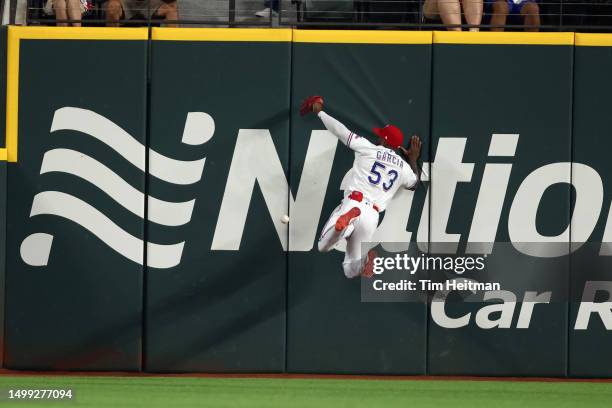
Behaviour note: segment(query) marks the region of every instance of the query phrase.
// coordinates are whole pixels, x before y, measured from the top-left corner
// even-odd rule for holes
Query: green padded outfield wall
[[[5,299],[6,293],[5,288],[6,266],[6,216],[7,184],[7,165],[6,160],[0,160],[0,242],[0,270],[0,342],[1,350],[4,350],[5,334]],[[0,366],[4,365],[4,360],[3,355],[0,358]]]
[[[612,328],[608,245],[612,240],[607,154],[612,127],[607,112],[612,37],[566,33],[476,33],[235,29],[136,29],[12,27],[8,30],[5,143],[0,155],[0,212],[6,184],[6,235],[6,265],[4,367],[20,369],[141,370],[155,372],[265,372],[609,377],[610,356],[606,347]],[[409,294],[399,302],[363,302],[363,282],[343,277],[342,248],[323,255],[316,250],[320,229],[342,197],[341,184],[352,162],[351,152],[326,131],[318,118],[298,116],[299,102],[310,94],[323,94],[327,110],[360,135],[371,138],[371,128],[390,122],[423,138],[426,177],[419,191],[399,194],[382,216],[376,239],[387,244],[406,242],[432,255],[488,255],[484,272],[463,277],[502,283],[502,292],[437,294],[433,304],[419,294]]]
[[[463,301],[446,300],[444,311],[437,311],[433,306],[428,334],[429,344],[428,364],[430,374],[564,376],[566,367],[568,258],[560,255],[568,250],[569,203],[571,106],[573,34],[541,34],[541,44],[485,44],[504,37],[496,33],[483,33],[477,37],[464,34],[457,45],[455,35],[435,32],[433,49],[432,128],[433,151],[430,241],[432,252],[489,253],[484,274],[474,279],[501,283],[502,293],[497,293],[490,302],[483,302],[483,293],[474,294]],[[550,304],[536,304],[528,321],[518,323],[527,291],[539,293],[552,292]],[[506,309],[484,314],[503,301],[499,298],[506,299]],[[522,42],[520,33],[514,37],[517,43],[527,42],[528,34]],[[549,36],[560,43],[544,45]],[[538,242],[551,240],[557,244],[543,245]],[[560,256],[539,255],[558,251]],[[474,278],[466,273],[463,277]]]
[[[6,70],[7,66],[7,48],[8,26],[1,26],[0,29],[0,136],[0,148],[5,148],[5,141],[6,111],[6,84],[7,74]]]
[[[378,36],[368,32],[333,33],[341,38],[336,44],[327,32],[303,31],[294,35],[291,125],[291,198],[294,202],[290,215],[288,286],[287,371],[294,372],[425,374],[427,307],[425,301],[414,296],[403,303],[362,303],[360,279],[348,280],[342,270],[343,249],[321,254],[317,249],[317,240],[325,222],[342,198],[341,182],[352,165],[354,153],[326,131],[320,119],[313,115],[302,118],[299,114],[299,101],[308,95],[324,95],[328,113],[340,120],[354,132],[375,142],[371,128],[393,123],[403,129],[406,135],[420,134],[425,144],[423,158],[428,159],[430,91],[431,33],[400,32]],[[379,235],[381,241],[415,241],[426,192],[421,190],[416,195],[405,190],[384,214]],[[427,242],[427,216],[425,212],[422,241]],[[415,231],[411,237],[406,231]]]
[[[6,261],[6,208],[7,178],[6,174],[7,170],[5,141],[6,97],[6,58],[7,34],[8,30],[6,26],[0,27],[0,150],[0,181],[0,367],[4,366],[4,359],[3,355],[5,336],[5,326],[4,322],[5,316],[5,283]]]
[[[175,163],[171,180],[160,180],[155,173],[168,165],[154,156],[149,157],[149,198],[178,203],[173,211],[149,205],[148,237],[150,241],[168,244],[183,243],[181,263],[156,268],[150,253],[146,279],[145,368],[152,371],[193,371],[282,372],[285,367],[285,324],[287,256],[285,251],[288,225],[280,223],[281,216],[288,213],[289,95],[291,59],[291,30],[260,31],[256,30],[155,30],[153,36],[151,54],[150,145],[153,150],[162,152],[183,163]],[[257,39],[258,32],[265,35],[260,41],[248,42]],[[163,220],[171,214],[175,219]]]
[[[5,366],[14,369],[140,370],[141,365],[141,327],[143,300],[143,266],[145,157],[147,29],[128,29],[114,32],[104,29],[55,30],[51,28],[9,27],[9,97],[11,101],[7,119],[8,173],[8,216]]]
[[[569,353],[569,375],[583,377],[612,377],[612,355],[608,346],[612,338],[612,315],[609,304],[596,305],[588,302],[609,302],[612,296],[612,261],[610,247],[612,236],[610,213],[612,164],[608,154],[612,132],[612,118],[609,113],[612,80],[609,73],[612,68],[612,39],[608,36],[588,34],[577,34],[574,61],[573,147],[573,180],[589,185],[590,207],[572,221],[572,241],[577,241],[574,245],[579,248],[572,254]]]

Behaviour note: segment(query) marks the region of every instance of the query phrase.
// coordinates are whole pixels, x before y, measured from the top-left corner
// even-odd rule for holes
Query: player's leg
[[[371,249],[377,245],[371,241],[378,225],[379,214],[370,208],[365,208],[358,220],[353,223],[354,229],[351,235],[347,240],[347,244],[343,266],[344,275],[348,278],[354,278],[361,275],[368,260],[368,254]]]
[[[352,232],[353,228],[351,224],[360,215],[360,211],[355,202],[351,200],[344,200],[332,213],[328,220],[324,225],[318,244],[319,251],[324,252],[331,251],[340,239],[347,238]]]
[[[337,242],[340,238],[340,234],[335,231],[335,224],[339,216],[342,215],[341,211],[343,206],[342,202],[338,207],[336,207],[324,225],[322,229],[318,243],[318,250],[321,252],[329,252]]]

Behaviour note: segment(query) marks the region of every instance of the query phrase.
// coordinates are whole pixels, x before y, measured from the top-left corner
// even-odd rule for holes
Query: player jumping
[[[343,143],[355,152],[352,173],[348,181],[344,197],[339,206],[334,210],[323,228],[318,244],[319,252],[330,252],[341,239],[345,239],[347,243],[343,267],[346,278],[352,278],[362,275],[370,278],[373,273],[373,262],[377,255],[374,250],[368,251],[367,257],[361,257],[361,244],[370,243],[378,225],[379,213],[385,210],[387,204],[401,187],[414,190],[420,178],[420,171],[417,163],[421,149],[421,142],[419,136],[411,136],[409,150],[403,148],[403,134],[400,129],[392,125],[387,125],[382,128],[374,128],[373,132],[380,138],[380,145],[376,145],[352,132],[341,123],[323,111],[323,98],[319,96],[311,96],[302,103],[300,110],[301,114],[315,113],[322,121],[325,127]],[[394,151],[399,149],[403,158]]]

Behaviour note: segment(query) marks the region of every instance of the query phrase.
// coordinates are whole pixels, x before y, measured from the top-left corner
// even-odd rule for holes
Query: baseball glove
[[[319,103],[323,106],[323,98],[320,96],[310,96],[303,101],[300,107],[300,114],[301,116],[305,116],[305,115],[313,112],[313,104],[315,103]]]

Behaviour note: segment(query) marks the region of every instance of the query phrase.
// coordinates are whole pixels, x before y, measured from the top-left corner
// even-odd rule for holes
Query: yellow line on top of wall
[[[433,35],[433,44],[482,44],[511,45],[574,45],[574,33],[570,32],[555,33],[547,32],[476,32],[454,31],[435,31]]]
[[[74,27],[30,26],[9,26],[9,36],[17,37],[20,39],[43,39],[90,40],[148,40],[148,29],[145,27],[136,28],[112,27]]]
[[[589,34],[580,33],[576,33],[575,38],[575,46],[612,46],[612,34],[595,34],[587,33]]]
[[[297,29],[293,31],[293,41],[299,43],[344,43],[367,44],[432,44],[432,31],[398,31],[376,30],[301,30]]]
[[[292,29],[250,28],[152,28],[152,40],[158,40],[181,41],[207,41],[230,42],[292,42]]]

